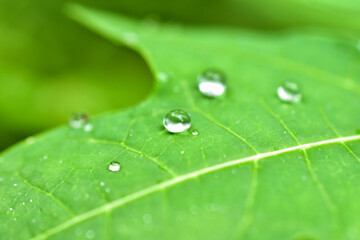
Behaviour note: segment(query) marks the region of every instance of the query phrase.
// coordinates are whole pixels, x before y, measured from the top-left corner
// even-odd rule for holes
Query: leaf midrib
[[[299,150],[303,151],[315,147],[329,145],[331,144],[348,142],[360,140],[360,135],[352,135],[354,136],[341,137],[310,143],[299,145],[270,152],[262,153],[257,154],[243,158],[233,160],[223,163],[218,164],[182,175],[176,177],[166,181],[146,188],[131,194],[123,198],[121,198],[105,204],[99,207],[81,214],[70,219],[43,233],[32,238],[32,240],[36,240],[45,239],[50,236],[54,235],[79,223],[106,212],[109,212],[128,203],[135,201],[158,191],[166,189],[191,179],[233,166],[248,162],[257,161],[271,157],[277,156],[282,154]],[[104,142],[103,140],[91,138],[86,140],[91,143],[106,144],[120,144],[117,142],[110,142],[112,141]]]

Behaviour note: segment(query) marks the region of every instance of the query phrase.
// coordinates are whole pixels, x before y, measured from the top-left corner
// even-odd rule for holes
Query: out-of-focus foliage
[[[75,111],[84,111],[94,114],[133,105],[146,97],[152,86],[152,81],[149,71],[141,58],[136,54],[128,49],[116,46],[81,28],[67,18],[63,11],[63,1],[35,1],[23,0],[19,1],[1,0],[0,13],[0,139],[0,150],[20,139],[48,128],[66,122],[68,115]]]

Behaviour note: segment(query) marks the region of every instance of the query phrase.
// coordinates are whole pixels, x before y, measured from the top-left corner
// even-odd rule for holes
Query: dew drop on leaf
[[[84,127],[84,131],[89,132],[91,132],[93,129],[93,125],[89,123],[87,123]]]
[[[300,101],[302,97],[302,95],[299,88],[297,84],[293,82],[285,81],[282,85],[278,87],[277,92],[278,96],[282,102],[295,103]]]
[[[226,78],[224,74],[220,71],[211,69],[209,69],[200,74],[197,79],[198,81],[198,87],[201,93],[206,96],[209,97],[217,97],[223,95],[226,89]]]
[[[158,79],[162,82],[167,82],[168,80],[168,75],[164,72],[159,72],[158,75]]]
[[[143,218],[144,223],[147,223],[148,224],[152,222],[152,216],[149,214],[145,214],[144,213]]]
[[[191,119],[188,113],[184,111],[179,109],[175,109],[166,114],[166,115],[163,120],[163,124],[164,126],[169,132],[173,133],[177,133],[182,132],[190,128],[191,124]]]
[[[192,135],[197,136],[199,133],[197,129],[193,129],[191,133]]]
[[[113,161],[109,164],[108,168],[110,171],[115,172],[119,171],[121,167],[119,162],[115,161]]]
[[[84,113],[73,113],[69,118],[69,124],[71,128],[80,128],[84,126],[88,121],[88,116]]]
[[[29,143],[29,145],[34,143],[35,142],[35,138],[31,136],[29,137],[27,137],[25,141],[28,145]]]
[[[86,233],[86,238],[89,239],[93,239],[95,236],[95,232],[92,230],[88,230]]]

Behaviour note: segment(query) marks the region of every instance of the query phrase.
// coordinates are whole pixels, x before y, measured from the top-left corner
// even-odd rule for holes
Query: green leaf
[[[151,97],[135,108],[106,114],[90,119],[94,130],[74,129],[64,126],[24,142],[2,154],[0,158],[0,190],[3,194],[0,206],[0,236],[5,239],[253,239],[360,239],[360,206],[357,202],[360,196],[360,135],[355,135],[360,123],[359,95],[360,57],[355,41],[325,34],[317,35],[292,31],[273,34],[265,34],[227,29],[185,28],[173,25],[155,25],[73,5],[71,15],[80,22],[115,42],[136,49],[147,61],[158,82]],[[196,76],[209,67],[215,67],[226,73],[228,80],[228,90],[224,96],[212,99],[202,96],[196,86]],[[192,126],[200,132],[196,137],[190,133],[170,134],[162,127],[162,118],[168,111],[179,107],[191,114]],[[288,104],[280,101],[276,94],[278,86],[288,79],[300,83],[303,99],[298,103]],[[117,172],[109,172],[108,165],[113,161],[118,161],[122,169]]]

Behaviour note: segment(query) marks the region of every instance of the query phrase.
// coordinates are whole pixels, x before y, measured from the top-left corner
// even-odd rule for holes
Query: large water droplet
[[[179,109],[175,109],[166,114],[166,115],[163,120],[163,124],[164,126],[169,132],[176,133],[182,132],[190,128],[191,124],[191,119],[188,113],[184,111]]]
[[[71,115],[69,119],[69,123],[70,127],[75,128],[80,128],[84,126],[88,121],[88,116],[84,113],[75,113]]]
[[[298,102],[301,100],[302,96],[302,95],[299,88],[297,84],[293,82],[285,81],[282,85],[278,87],[277,92],[279,98],[284,102],[290,102],[288,103]]]
[[[121,167],[119,162],[115,161],[113,161],[109,164],[108,168],[110,171],[115,172],[119,171]]]
[[[203,72],[203,73],[198,76],[198,87],[201,93],[206,96],[209,97],[215,97],[223,95],[226,89],[226,77],[221,71],[210,69]]]

